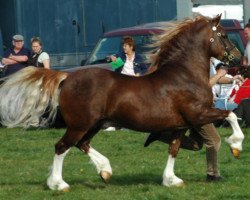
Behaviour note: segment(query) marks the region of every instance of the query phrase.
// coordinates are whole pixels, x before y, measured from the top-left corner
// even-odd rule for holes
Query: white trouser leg
[[[171,154],[170,156],[169,154],[166,167],[163,174],[163,185],[166,186],[170,187],[171,186],[182,186],[184,184],[183,180],[179,178],[176,175],[175,177],[174,170],[175,158],[173,158]]]
[[[66,150],[68,151],[63,152],[65,153],[59,155],[55,154],[54,157],[53,163],[52,165],[50,174],[47,180],[47,184],[50,189],[55,190],[66,190],[70,187],[69,186],[63,179],[62,176],[62,172],[63,162],[66,155],[69,151],[70,149]]]

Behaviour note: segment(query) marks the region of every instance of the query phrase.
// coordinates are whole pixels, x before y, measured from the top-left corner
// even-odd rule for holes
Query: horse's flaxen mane
[[[166,22],[166,28],[163,29],[164,33],[160,35],[155,35],[153,38],[154,43],[150,46],[154,49],[150,56],[151,69],[148,71],[152,72],[155,71],[158,67],[159,61],[162,57],[160,56],[163,51],[167,51],[172,45],[173,44],[177,45],[179,35],[180,36],[182,37],[188,34],[193,34],[192,28],[194,24],[199,23],[203,23],[201,24],[207,23],[210,18],[208,18],[200,15],[194,18],[195,19],[188,18],[182,21],[174,22]]]

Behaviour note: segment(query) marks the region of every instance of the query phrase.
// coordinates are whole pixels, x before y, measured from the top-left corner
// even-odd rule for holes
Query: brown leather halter
[[[219,40],[224,47],[225,50],[224,55],[222,59],[222,61],[230,66],[232,65],[236,65],[240,63],[239,60],[240,59],[237,59],[233,52],[236,49],[237,52],[237,49],[234,44],[231,43],[229,39],[228,41],[228,35],[219,31],[218,30],[217,26],[213,26],[212,28],[213,32],[213,36],[212,38],[211,36],[210,41],[212,44],[214,41],[214,36],[216,36],[220,39]],[[230,45],[230,46],[228,45],[229,43]]]

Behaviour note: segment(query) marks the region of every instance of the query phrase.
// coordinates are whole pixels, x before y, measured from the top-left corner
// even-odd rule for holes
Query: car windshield
[[[120,36],[116,37],[110,37],[102,38],[100,39],[92,53],[88,59],[85,64],[88,65],[94,64],[105,63],[107,62],[107,56],[115,54],[117,54],[123,51],[122,48],[122,42],[123,36]],[[132,36],[135,41],[136,45],[136,52],[141,55],[146,59],[146,53],[151,50],[151,48],[147,46],[152,42],[152,35],[135,35],[137,36]]]
[[[227,34],[229,38],[233,43],[236,47],[242,54],[243,56],[244,50],[244,46],[239,32],[230,31],[228,32],[227,33]]]

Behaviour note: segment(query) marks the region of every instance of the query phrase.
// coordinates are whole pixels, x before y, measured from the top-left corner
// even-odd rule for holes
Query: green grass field
[[[97,174],[93,165],[89,162],[89,158],[74,147],[65,159],[63,174],[64,180],[70,184],[70,192],[65,193],[49,190],[46,186],[46,180],[54,153],[54,145],[60,138],[63,134],[64,130],[49,129],[45,130],[29,130],[0,128],[0,200],[6,200],[18,199],[37,200],[63,199],[76,200],[80,199],[89,200],[169,200],[175,199],[182,200],[243,200],[250,199],[250,158],[249,129],[245,129],[244,132],[246,137],[244,142],[243,151],[239,160],[235,159],[231,154],[228,146],[224,141],[224,137],[230,135],[230,129],[217,129],[222,137],[222,145],[219,156],[219,160],[221,173],[224,178],[222,182],[216,183],[209,183],[205,182],[206,172],[205,149],[195,152],[184,150],[180,150],[176,161],[175,170],[176,175],[183,179],[186,183],[186,187],[178,188],[173,187],[168,188],[161,185],[163,171],[166,165],[167,157],[167,150],[168,146],[157,141],[147,148],[142,147],[147,134],[130,131],[100,132],[93,140],[91,145],[101,153],[109,158],[113,169],[113,175],[108,185],[105,185]]]

